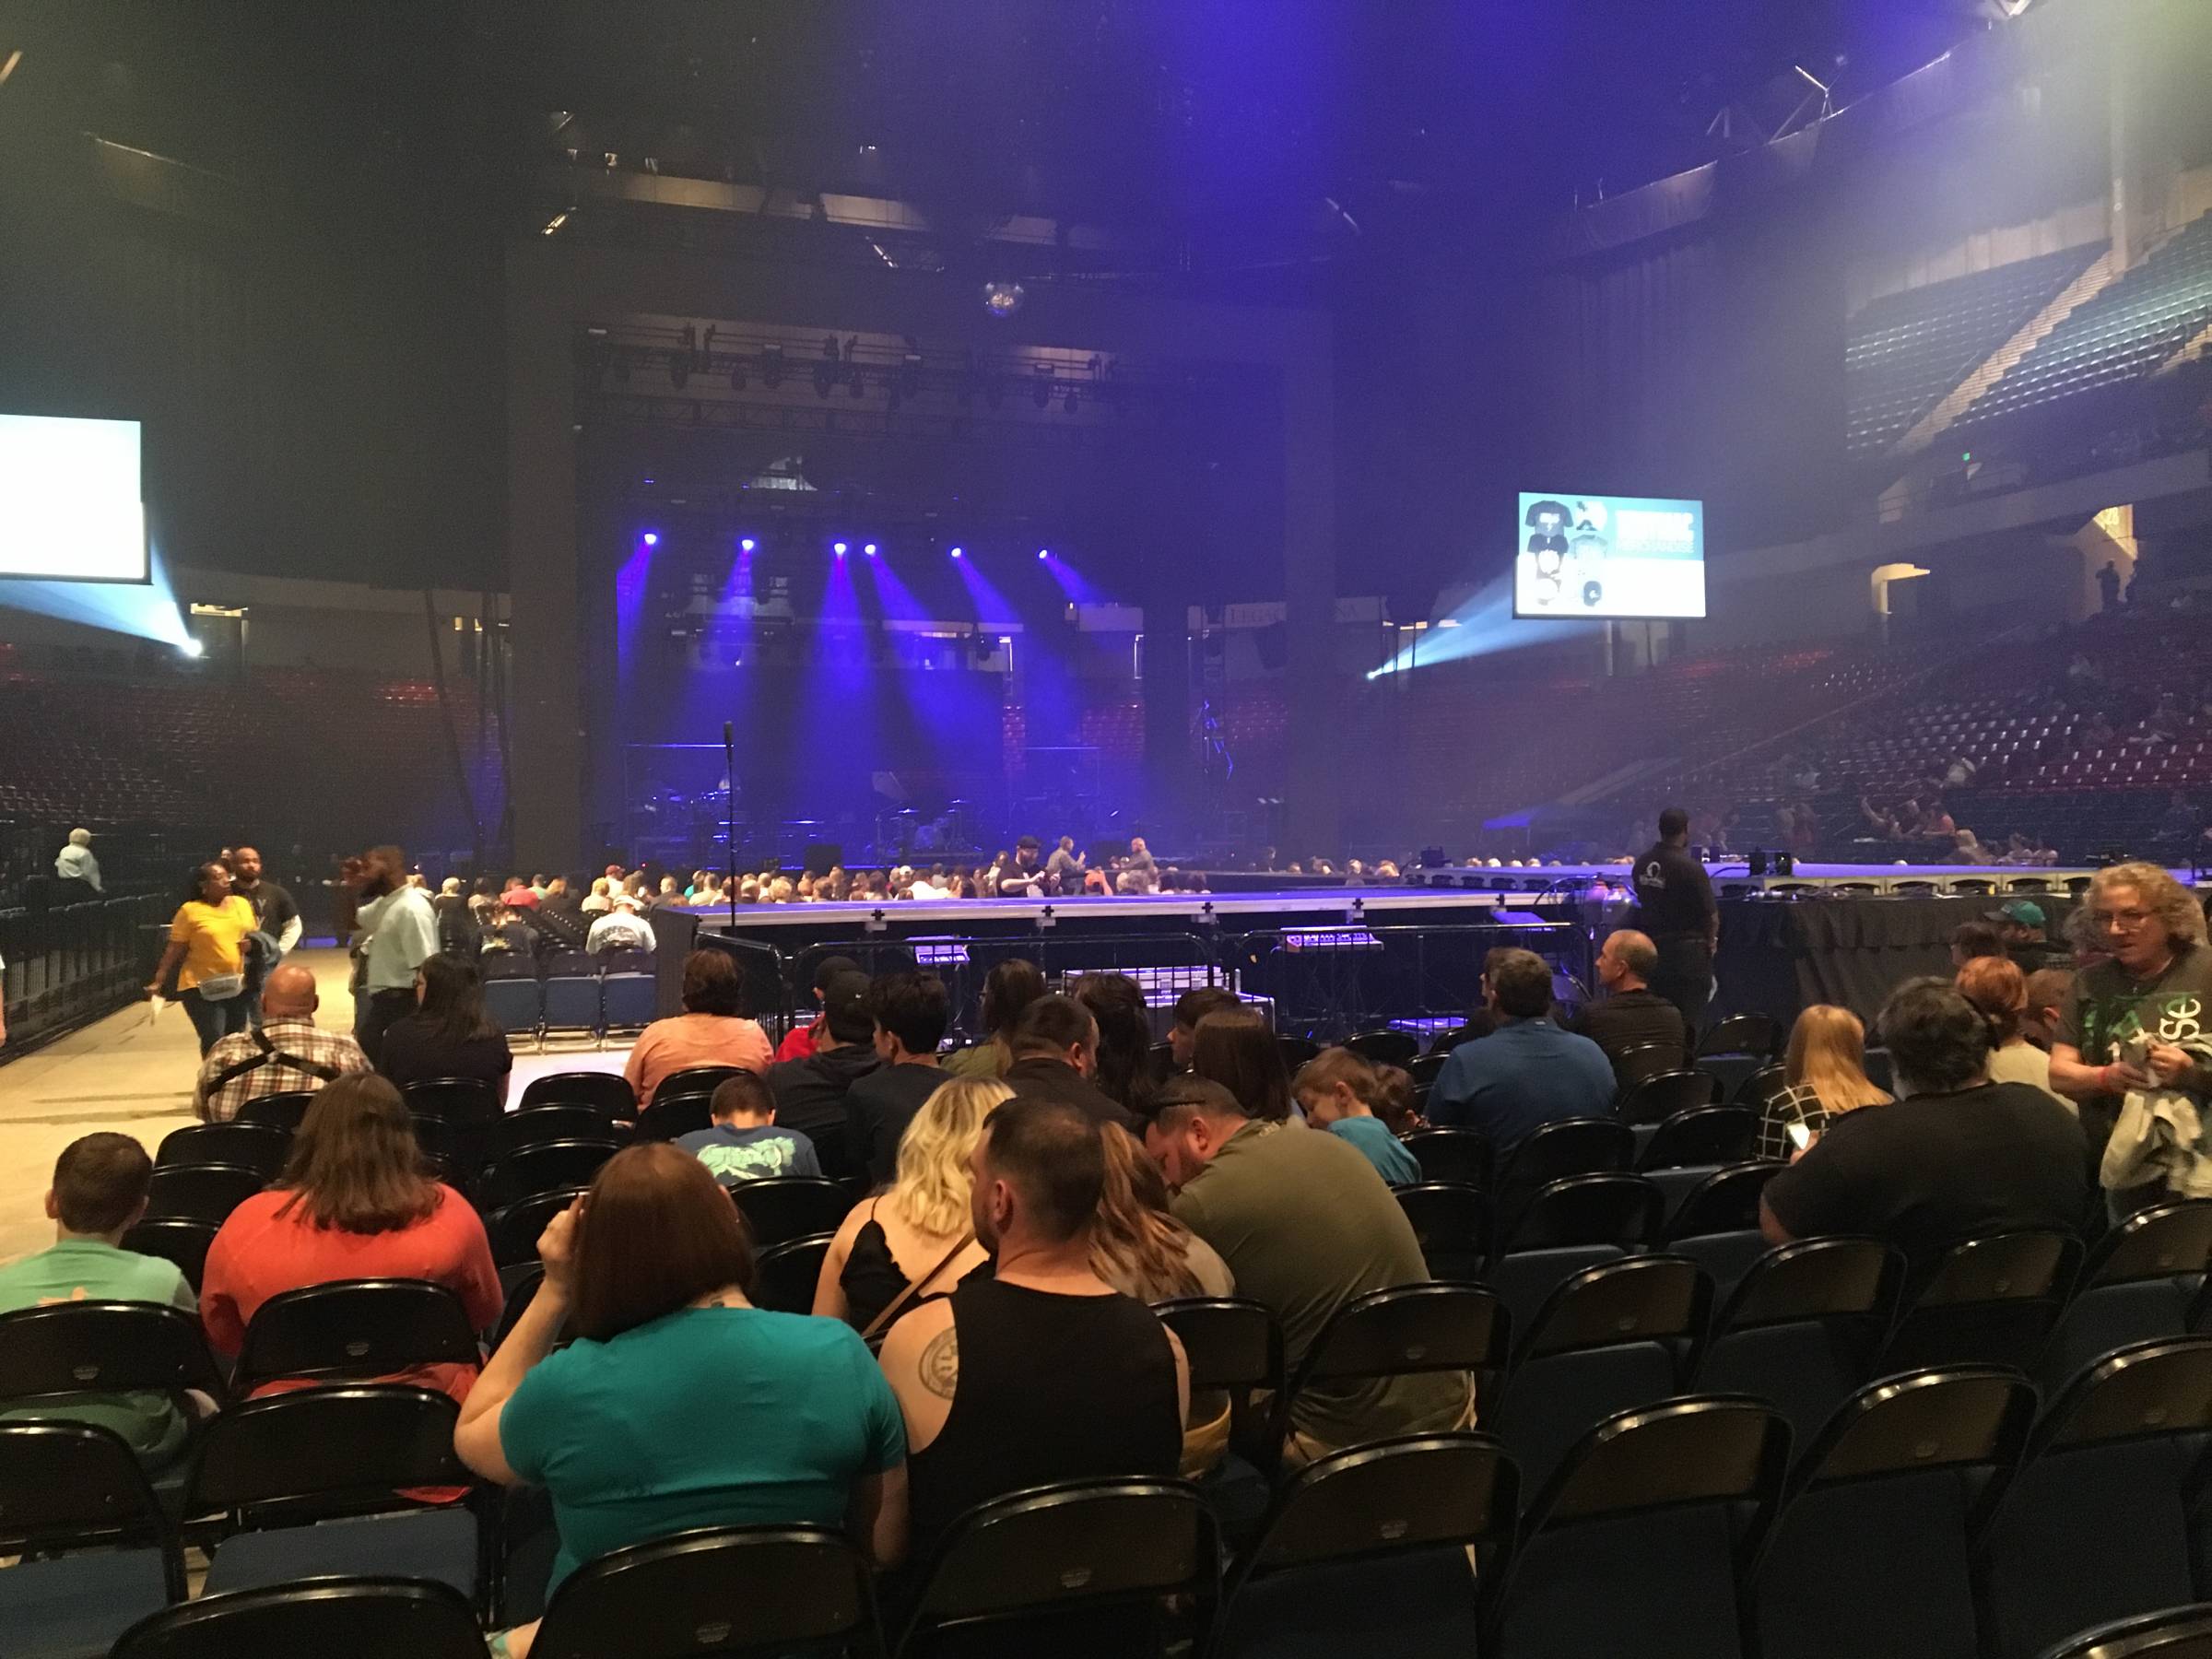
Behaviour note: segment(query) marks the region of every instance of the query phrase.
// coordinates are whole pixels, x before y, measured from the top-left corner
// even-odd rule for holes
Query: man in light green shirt
[[[123,1249],[119,1241],[146,1211],[152,1165],[141,1143],[124,1134],[104,1133],[80,1137],[60,1154],[45,1211],[57,1223],[55,1245],[0,1269],[0,1312],[75,1301],[146,1301],[171,1306],[197,1316],[197,1299],[174,1263]],[[0,1419],[65,1418],[106,1428],[121,1435],[149,1466],[171,1460],[184,1444],[187,1423],[178,1400],[158,1393],[91,1393],[0,1410]]]

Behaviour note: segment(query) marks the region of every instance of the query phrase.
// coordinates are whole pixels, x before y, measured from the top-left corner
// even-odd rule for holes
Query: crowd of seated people
[[[948,997],[935,975],[828,967],[803,1052],[780,1060],[736,1006],[725,959],[702,951],[687,965],[686,1005],[630,1077],[642,1104],[676,1067],[745,1060],[713,1095],[708,1129],[618,1151],[537,1242],[543,1280],[487,1362],[408,1373],[460,1400],[457,1453],[485,1481],[544,1488],[559,1537],[553,1584],[606,1551],[689,1527],[771,1521],[841,1527],[897,1597],[967,1510],[999,1494],[1048,1481],[1114,1475],[1213,1478],[1233,1450],[1228,1400],[1193,1384],[1183,1347],[1149,1303],[1234,1294],[1268,1310],[1293,1372],[1339,1311],[1371,1292],[1430,1280],[1420,1240],[1394,1190],[1422,1180],[1417,1129],[1478,1129],[1501,1154],[1552,1122],[1611,1115],[1625,1085],[1607,1038],[1647,1035],[1689,1064],[1689,1032],[1649,1018],[1641,935],[1607,940],[1609,993],[1564,1029],[1543,959],[1508,947],[1486,964],[1484,1030],[1453,1048],[1424,1098],[1403,1071],[1333,1047],[1291,1072],[1268,1022],[1224,988],[1185,995],[1165,1053],[1152,1053],[1121,975],[1078,975],[1065,995],[1009,963],[994,970],[981,1061],[942,1066]],[[1764,1188],[1759,1222],[1773,1244],[1841,1232],[1886,1240],[1919,1268],[1961,1240],[1994,1230],[2082,1227],[2097,1170],[2112,1218],[2170,1197],[2212,1194],[2200,1112],[2212,1094],[2212,1046],[2183,1018],[2212,989],[2202,909],[2161,870],[2126,864],[2103,871],[2088,893],[2070,960],[1992,927],[1963,941],[1955,974],[1897,986],[1872,1025],[1894,1076],[1888,1088],[1869,1077],[1865,1026],[1848,1009],[1808,1007],[1789,1032],[1782,1086],[1764,1098],[1759,1155],[1785,1167]],[[453,1289],[479,1330],[499,1323],[503,1302],[483,1222],[465,1192],[426,1175],[404,1100],[388,1077],[356,1068],[322,1082],[270,1189],[240,1204],[218,1231],[195,1297],[171,1267],[121,1245],[146,1206],[148,1160],[128,1136],[91,1135],[64,1152],[48,1202],[56,1245],[0,1273],[0,1310],[77,1297],[146,1300],[196,1311],[217,1352],[236,1354],[257,1309],[288,1288],[367,1277],[424,1278]],[[1289,1399],[1279,1451],[1287,1470],[1367,1441],[1482,1425],[1473,1378],[1451,1370],[1309,1382]],[[733,1187],[824,1173],[858,1196],[825,1250],[807,1314],[757,1307],[755,1249]],[[386,1065],[441,1043],[456,1057],[485,1042],[471,965],[428,968],[418,1009],[386,1032]],[[88,1396],[67,1410],[118,1430],[152,1467],[178,1456],[205,1402]],[[500,1652],[527,1653],[532,1628],[501,1632]]]

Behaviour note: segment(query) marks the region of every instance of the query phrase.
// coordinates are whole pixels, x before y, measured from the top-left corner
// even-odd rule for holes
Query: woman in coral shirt
[[[241,1203],[225,1221],[209,1248],[202,1282],[201,1318],[212,1345],[224,1355],[237,1355],[247,1325],[264,1302],[285,1290],[336,1281],[390,1277],[430,1280],[456,1291],[478,1331],[494,1325],[503,1308],[501,1289],[482,1222],[464,1196],[423,1174],[409,1114],[396,1088],[382,1077],[364,1074],[343,1077],[320,1088],[296,1133],[288,1167],[279,1184]],[[383,1380],[419,1383],[465,1399],[478,1367],[440,1363]]]
[[[721,1065],[765,1073],[774,1055],[763,1029],[754,1020],[741,1017],[741,982],[732,958],[719,950],[699,948],[687,957],[682,989],[683,1014],[655,1021],[642,1031],[624,1070],[641,1108],[650,1103],[660,1083],[676,1073],[696,1066]]]

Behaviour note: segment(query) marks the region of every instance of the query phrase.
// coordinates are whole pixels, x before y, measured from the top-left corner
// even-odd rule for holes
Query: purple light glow
[[[841,540],[834,543],[832,549],[835,556],[841,559],[845,556],[848,550],[848,544]]]
[[[651,531],[646,531],[641,537],[643,544],[647,547],[657,547],[658,539],[657,533]]]
[[[864,545],[863,551],[866,557],[873,558],[877,555],[877,544],[870,542]]]
[[[739,546],[741,551],[749,553],[756,549],[756,540],[750,536],[740,539]]]
[[[964,556],[963,547],[955,545],[949,551],[949,557],[954,559],[961,559]]]
[[[1041,560],[1046,560],[1050,559],[1049,549],[1041,547],[1037,553],[1037,558]]]

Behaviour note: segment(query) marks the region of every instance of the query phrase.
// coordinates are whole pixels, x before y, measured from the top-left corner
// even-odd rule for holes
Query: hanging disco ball
[[[982,287],[982,295],[984,307],[991,315],[1001,318],[1011,317],[1020,309],[1026,298],[1026,290],[1018,281],[987,281]]]

